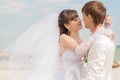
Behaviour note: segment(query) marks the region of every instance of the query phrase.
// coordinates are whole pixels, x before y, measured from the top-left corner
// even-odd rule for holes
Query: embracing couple
[[[17,77],[17,71],[22,68],[28,63],[33,66],[33,68],[31,72],[26,77],[24,80],[58,80],[60,79],[59,75],[59,71],[61,70],[59,67],[59,63],[60,59],[59,55],[61,55],[62,60],[65,72],[64,76],[64,80],[112,80],[112,66],[114,55],[115,50],[114,39],[114,35],[113,31],[109,29],[109,28],[111,24],[111,20],[109,16],[106,17],[106,9],[103,4],[102,2],[95,0],[96,1],[91,1],[86,3],[82,8],[82,14],[85,27],[91,31],[91,36],[86,40],[82,40],[80,36],[79,35],[79,30],[82,29],[82,23],[78,15],[76,10],[66,9],[62,11],[58,14],[49,15],[41,19],[36,24],[31,27],[11,45],[8,47],[9,58],[8,62],[9,62],[10,69],[15,70],[14,73],[9,73],[13,76],[11,80],[15,80],[17,79],[13,77]],[[82,58],[84,57],[88,59],[87,60],[85,64]],[[103,24],[105,24],[104,28]]]
[[[86,41],[82,40],[79,36],[79,31],[82,27],[82,23],[76,11],[74,10],[64,10],[60,13],[58,21],[60,33],[60,52],[65,69],[65,73],[64,80],[112,80],[112,66],[114,55],[115,50],[114,39],[114,33],[109,29],[107,28],[111,25],[111,21],[109,17],[107,16],[106,18],[106,9],[103,4],[102,2],[98,1],[89,1],[91,2],[87,2],[82,8],[82,14],[84,23],[86,28],[90,30],[92,34],[91,35]],[[87,58],[87,63],[80,64],[84,61],[81,62],[81,58],[86,56]],[[103,22],[105,25],[105,27],[103,27]],[[82,70],[83,68],[84,70],[84,71]]]

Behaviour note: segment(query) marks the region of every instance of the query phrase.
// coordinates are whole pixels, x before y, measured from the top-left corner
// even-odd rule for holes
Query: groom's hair
[[[82,8],[82,13],[83,13],[87,16],[90,14],[93,19],[94,25],[97,26],[99,24],[103,24],[106,14],[106,9],[101,1],[89,1],[91,2],[87,2]]]

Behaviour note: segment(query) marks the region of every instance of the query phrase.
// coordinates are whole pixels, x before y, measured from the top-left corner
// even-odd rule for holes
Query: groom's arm
[[[106,52],[105,44],[101,42],[95,42],[91,48],[88,54],[88,59],[87,68],[87,72],[86,76],[81,80],[103,80],[102,77],[104,70],[104,66],[106,58],[105,52]]]

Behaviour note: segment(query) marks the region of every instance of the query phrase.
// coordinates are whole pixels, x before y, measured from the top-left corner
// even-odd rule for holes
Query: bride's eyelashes
[[[73,21],[76,21],[81,19],[78,17],[74,18]]]

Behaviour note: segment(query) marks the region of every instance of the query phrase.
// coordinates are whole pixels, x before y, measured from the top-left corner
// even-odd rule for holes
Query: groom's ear
[[[93,21],[93,18],[89,13],[87,17],[89,18],[89,20]]]

